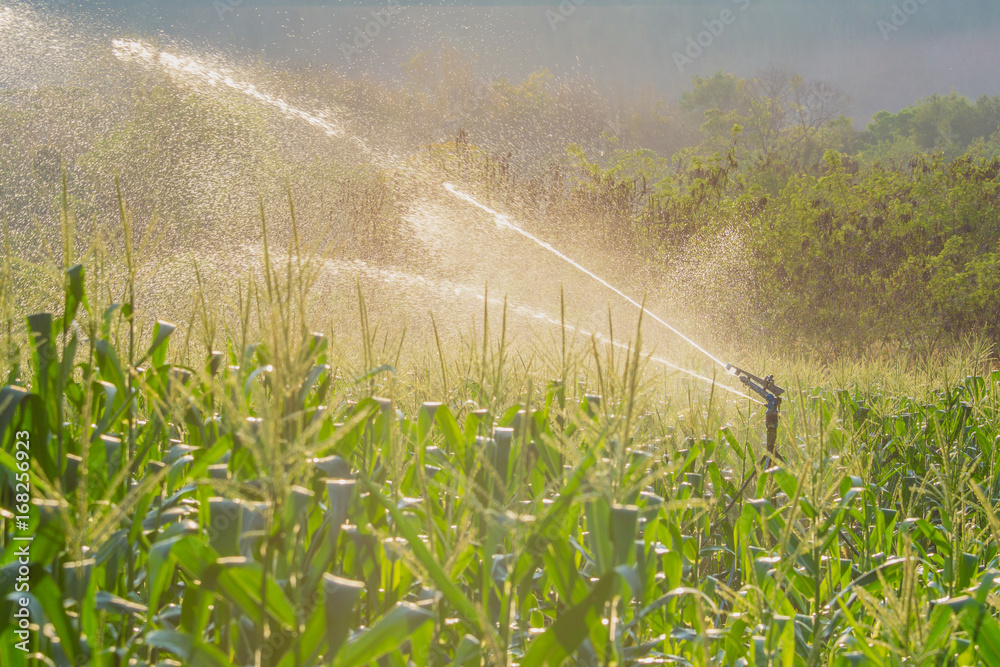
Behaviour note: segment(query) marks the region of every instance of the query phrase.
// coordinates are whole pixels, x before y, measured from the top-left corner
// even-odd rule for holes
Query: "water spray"
[[[187,77],[213,87],[221,85],[242,93],[262,104],[276,109],[285,115],[305,122],[324,131],[327,135],[340,138],[346,137],[356,142],[364,152],[374,158],[373,151],[358,137],[348,134],[342,127],[323,115],[313,114],[289,104],[283,100],[261,92],[252,84],[235,80],[225,73],[211,68],[198,60],[160,51],[135,40],[115,39],[112,43],[115,56],[120,59],[141,62],[148,65],[156,65],[175,75]],[[768,453],[778,455],[774,450],[777,428],[781,389],[775,386],[770,376],[764,380],[723,362],[677,329],[653,313],[646,311],[649,316],[717,364],[738,377],[749,388],[763,398],[768,407],[767,414]],[[507,216],[491,209],[470,196],[458,190],[451,183],[443,183],[444,188],[455,196],[468,202],[490,214],[498,227],[514,231],[547,250],[612,291],[638,309],[645,310],[642,305],[611,284],[547,243],[519,227]],[[660,357],[652,356],[653,360],[697,379],[711,383],[727,391],[756,402],[760,401],[702,375],[676,365]]]
[[[517,226],[505,215],[497,212],[482,204],[469,195],[457,190],[451,183],[443,183],[444,188],[454,195],[474,205],[492,215],[496,224],[501,227],[514,231],[547,250],[612,291],[662,325],[720,366],[725,368],[726,364],[693,341],[677,329],[659,317],[645,309],[642,305],[608,282],[584,267],[549,244]]]
[[[158,50],[142,42],[128,39],[112,39],[112,46],[115,57],[121,60],[135,62],[150,66],[157,66],[173,76],[210,87],[225,87],[242,94],[265,106],[271,107],[287,117],[297,119],[321,130],[329,136],[353,141],[365,153],[371,155],[372,151],[360,138],[347,132],[344,127],[326,114],[310,112],[288,103],[283,99],[261,91],[252,83],[235,79],[224,71],[214,68],[195,58]],[[336,113],[343,113],[343,109],[333,108]]]
[[[760,378],[731,364],[726,364],[668,323],[654,314],[649,312],[639,303],[623,292],[544,241],[515,225],[509,217],[486,206],[471,196],[458,190],[450,183],[444,183],[443,187],[457,197],[492,215],[496,226],[514,231],[542,247],[617,294],[635,307],[645,311],[648,315],[716,363],[724,367],[727,373],[735,376],[751,391],[759,396],[767,407],[765,420],[767,452],[761,460],[762,467],[769,467],[772,457],[784,462],[783,458],[776,450],[777,434],[781,396],[785,390],[774,383],[773,375]],[[753,470],[748,476],[726,509],[726,513],[744,491],[755,473]],[[697,377],[699,375],[668,363],[671,366]]]
[[[418,286],[428,289],[437,289],[439,293],[449,296],[463,295],[497,306],[504,306],[506,301],[486,296],[475,288],[442,280],[429,279],[421,275],[389,269],[371,267],[362,260],[342,261],[327,260],[327,264],[333,272],[345,270],[386,282],[400,282],[410,286]],[[601,342],[607,342],[615,347],[626,351],[631,350],[629,346],[619,341],[608,340],[604,335],[577,327],[554,318],[544,312],[507,302],[506,306],[513,312],[526,318],[561,328]],[[763,404],[759,399],[738,390],[719,383],[714,379],[679,366],[660,356],[648,353],[647,358],[654,362],[720,389],[741,398]],[[246,248],[239,254],[243,255],[255,253],[254,249]]]

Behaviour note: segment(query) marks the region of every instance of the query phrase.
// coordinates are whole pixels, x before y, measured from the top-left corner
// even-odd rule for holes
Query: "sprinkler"
[[[749,389],[760,396],[765,402],[767,406],[766,417],[766,444],[769,456],[774,456],[779,460],[784,461],[783,457],[775,450],[781,397],[785,390],[774,384],[773,374],[762,379],[731,364],[726,364],[726,371],[734,375]]]
[[[779,411],[782,400],[781,396],[785,390],[774,383],[773,375],[760,378],[731,364],[726,364],[726,371],[737,377],[748,389],[757,394],[765,401],[767,408],[765,415],[767,453],[762,458],[760,463],[762,468],[766,469],[770,464],[772,457],[784,462],[783,457],[776,450],[777,431],[779,422]],[[724,513],[725,515],[742,495],[756,471],[749,472],[739,490],[731,500]]]

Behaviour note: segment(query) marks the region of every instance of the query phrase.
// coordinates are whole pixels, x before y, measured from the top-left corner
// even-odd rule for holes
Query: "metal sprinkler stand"
[[[762,468],[768,467],[772,456],[784,463],[784,458],[776,451],[777,432],[779,421],[779,410],[782,401],[781,397],[785,390],[774,383],[773,375],[769,375],[762,379],[731,364],[727,364],[726,371],[735,376],[749,389],[760,396],[765,402],[767,406],[765,418],[766,432],[766,443],[767,453],[762,457],[760,464]],[[756,470],[750,472],[738,491],[732,499],[723,514],[727,514],[738,498],[740,498],[756,472]]]

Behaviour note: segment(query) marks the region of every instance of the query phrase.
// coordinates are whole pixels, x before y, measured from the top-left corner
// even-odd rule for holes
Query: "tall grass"
[[[997,598],[1000,479],[997,423],[1000,374],[980,365],[968,376],[844,366],[823,373],[777,360],[768,365],[791,381],[778,445],[788,463],[758,470],[763,413],[756,404],[726,402],[719,391],[672,383],[645,362],[641,323],[622,347],[593,340],[577,346],[567,334],[526,354],[509,339],[505,312],[483,311],[481,329],[454,346],[436,339],[428,362],[404,371],[405,333],[373,329],[361,290],[355,331],[326,331],[308,315],[319,256],[300,251],[295,232],[283,256],[264,246],[263,271],[240,282],[234,317],[219,317],[200,285],[188,322],[202,329],[200,344],[170,322],[148,323],[135,301],[137,274],[128,209],[121,205],[128,262],[126,280],[108,281],[111,258],[102,241],[76,257],[66,242],[57,273],[62,286],[59,312],[28,315],[14,296],[18,280],[33,269],[7,253],[2,272],[5,385],[0,392],[0,497],[0,663],[14,667],[39,659],[55,665],[427,665],[684,664],[695,665],[1000,664]],[[19,530],[13,517],[24,476],[15,441],[30,433],[31,528]],[[21,594],[31,600],[30,655],[17,649],[13,611]],[[29,592],[16,593],[18,537],[31,533]],[[758,478],[743,498],[736,491],[752,471]]]

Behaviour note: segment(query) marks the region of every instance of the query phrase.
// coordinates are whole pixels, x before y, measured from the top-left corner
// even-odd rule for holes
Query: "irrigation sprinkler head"
[[[726,364],[726,371],[739,378],[746,387],[759,395],[767,404],[766,419],[766,444],[769,456],[773,456],[783,461],[782,457],[775,449],[779,419],[779,411],[781,403],[781,395],[786,391],[774,383],[773,375],[769,375],[763,378],[758,377],[731,364]]]
[[[773,375],[766,376],[765,378],[760,378],[750,373],[731,364],[726,364],[726,371],[737,377],[749,388],[766,400],[768,400],[770,393],[775,397],[779,397],[786,391],[774,383]]]

